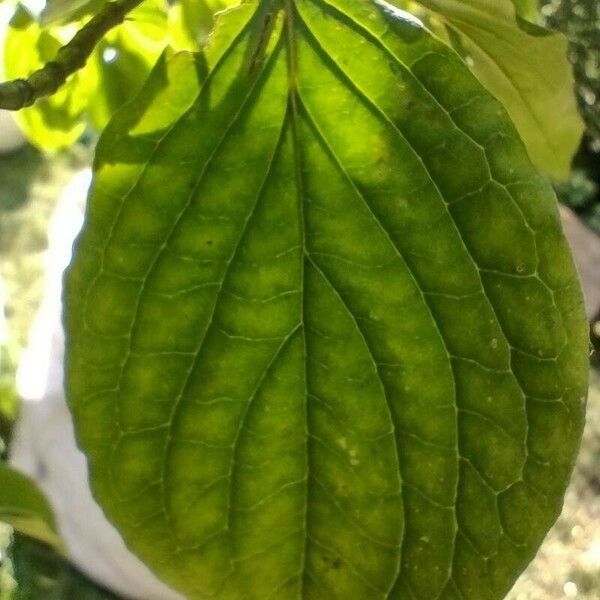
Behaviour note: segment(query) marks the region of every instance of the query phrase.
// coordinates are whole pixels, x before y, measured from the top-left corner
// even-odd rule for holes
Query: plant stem
[[[109,30],[123,22],[127,14],[143,0],[118,0],[114,2],[109,2],[80,30],[74,36],[69,43],[59,49],[55,59],[47,63],[40,69],[31,74],[27,79],[17,79],[0,84],[0,109],[17,110],[30,105],[40,98],[54,94],[65,82],[68,77],[83,67],[97,44]]]

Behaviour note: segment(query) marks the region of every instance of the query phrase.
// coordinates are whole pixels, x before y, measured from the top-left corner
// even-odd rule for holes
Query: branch
[[[17,79],[0,84],[0,109],[17,110],[31,105],[39,98],[54,94],[65,82],[68,77],[83,67],[97,44],[109,30],[122,23],[126,15],[143,0],[118,0],[114,2],[108,2],[82,29],[77,32],[70,42],[58,50],[55,60],[48,62],[40,69],[31,74],[27,79]]]

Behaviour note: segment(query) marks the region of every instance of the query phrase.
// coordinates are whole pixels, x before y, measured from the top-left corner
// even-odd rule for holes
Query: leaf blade
[[[207,57],[210,73],[167,115],[158,110],[176,96],[162,82],[177,79],[157,72],[148,85],[158,86],[167,97],[157,100],[147,93],[113,122],[98,153],[96,184],[88,219],[68,281],[68,387],[80,440],[90,459],[96,494],[131,546],[169,581],[192,597],[249,598],[436,598],[499,598],[531,556],[558,510],[581,429],[586,357],[581,297],[548,183],[535,173],[508,117],[457,58],[409,17],[389,7],[346,0],[303,1],[285,5],[285,26],[270,5],[244,4],[227,16]],[[525,531],[516,514],[528,514],[534,531]],[[175,547],[179,561],[164,562]],[[552,449],[540,442],[552,435]],[[475,106],[479,121],[468,119]]]

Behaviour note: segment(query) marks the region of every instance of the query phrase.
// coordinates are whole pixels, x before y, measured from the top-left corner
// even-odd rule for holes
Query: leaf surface
[[[97,46],[86,69],[92,70],[97,78],[97,85],[93,95],[88,104],[89,117],[96,130],[102,131],[116,110],[136,96],[164,48],[167,41],[168,12],[162,0],[146,0],[130,12],[123,23],[109,32]]]
[[[54,516],[45,498],[33,481],[24,475],[6,465],[4,461],[0,461],[0,521],[4,521],[21,533],[52,546],[60,552],[63,551],[62,543],[56,529]]]
[[[545,31],[547,35],[549,31],[544,29],[541,25],[540,4],[537,0],[511,0],[516,12],[516,17],[518,22],[526,31],[535,32],[541,34]],[[533,29],[529,28],[533,25]]]
[[[79,440],[88,457],[95,494],[132,549],[164,579],[191,598],[230,600],[500,599],[533,554],[558,513],[580,436],[587,375],[586,327],[580,289],[562,232],[551,186],[536,173],[506,112],[471,74],[459,57],[406,14],[388,5],[356,0],[276,2],[245,3],[221,16],[206,55],[164,55],[136,101],[115,115],[99,143],[88,215],[67,280],[67,387]]]
[[[89,14],[92,14],[102,8],[106,0],[47,0],[45,5],[40,15],[40,22],[42,26],[47,26],[57,24],[62,24],[76,21]]]
[[[474,73],[487,88],[504,104],[515,124],[535,165],[556,179],[567,179],[572,158],[582,138],[584,127],[577,110],[572,70],[567,58],[567,40],[560,34],[539,35],[544,31],[525,20],[532,18],[532,3],[526,0],[419,0],[420,4],[434,12],[461,36],[462,47],[468,56],[468,61]],[[538,35],[529,35],[532,31]]]
[[[84,69],[73,75],[57,93],[50,97],[41,99],[31,106],[15,113],[15,118],[28,138],[34,145],[49,151],[55,151],[69,146],[76,142],[84,131],[83,115],[93,88],[93,74]],[[64,42],[51,32],[42,29],[25,8],[19,5],[11,21],[4,42],[4,67],[8,79],[25,78],[49,61],[54,60],[58,50]]]

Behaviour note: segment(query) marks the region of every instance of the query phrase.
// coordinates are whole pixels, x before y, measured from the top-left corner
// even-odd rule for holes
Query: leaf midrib
[[[300,261],[300,315],[303,338],[302,350],[303,356],[304,393],[305,455],[306,464],[305,481],[305,495],[303,521],[304,542],[301,549],[299,580],[299,598],[304,597],[307,573],[306,563],[307,559],[309,539],[309,521],[311,489],[310,464],[310,441],[308,387],[306,319],[305,280],[305,271],[307,251],[306,242],[302,164],[300,152],[299,126],[298,119],[297,58],[296,38],[294,27],[294,17],[295,13],[293,0],[283,0],[288,78],[288,108],[292,137],[297,203],[297,216],[299,228],[298,237],[300,241],[302,250]]]

